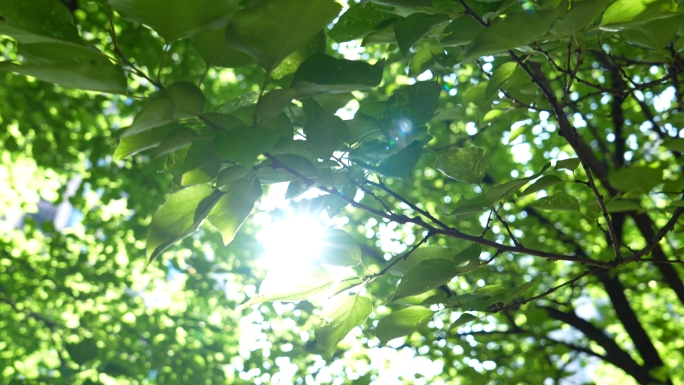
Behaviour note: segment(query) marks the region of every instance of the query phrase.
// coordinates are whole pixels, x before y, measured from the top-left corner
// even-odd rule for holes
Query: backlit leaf
[[[179,0],[109,0],[110,6],[126,18],[149,26],[165,39],[168,44],[178,39],[189,37],[205,29],[216,28],[224,26],[228,20],[237,9],[237,0],[195,0],[191,1]]]
[[[576,198],[573,197],[564,192],[559,192],[551,196],[542,198],[531,204],[532,207],[542,210],[569,211],[579,211],[579,203]]]
[[[485,175],[489,165],[484,156],[484,148],[467,147],[465,148],[458,148],[451,151],[438,157],[435,164],[436,168],[447,176],[461,182],[477,184],[481,183]]]
[[[269,73],[287,56],[308,42],[334,18],[338,15],[341,9],[339,5],[333,2],[324,0],[257,0],[237,12],[230,21],[227,28],[226,38],[229,45],[244,52],[252,57]]]
[[[336,346],[353,328],[364,323],[366,319],[372,310],[372,305],[370,299],[362,296],[342,294],[331,299],[323,308],[320,315],[322,322],[315,328],[315,335],[317,343],[325,349],[329,357],[332,357]]]
[[[253,208],[255,203],[262,196],[262,189],[258,178],[250,178],[239,180],[234,186],[225,189],[225,194],[222,195],[208,215],[208,221],[221,232],[224,245],[230,244],[238,230],[244,221],[249,215]]]
[[[397,300],[406,297],[423,293],[438,287],[448,282],[457,275],[459,271],[452,261],[440,258],[424,260],[404,274],[393,296],[393,300]]]
[[[376,335],[380,340],[380,344],[383,345],[392,339],[405,336],[425,326],[434,316],[435,312],[423,307],[415,306],[395,311],[381,319],[378,323],[376,330]]]

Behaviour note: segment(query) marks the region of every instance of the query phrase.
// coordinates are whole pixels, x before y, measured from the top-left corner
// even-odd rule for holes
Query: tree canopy
[[[678,0],[225,0],[4,0],[0,1],[0,184],[0,383],[9,384],[427,383],[432,384],[684,384],[684,222],[684,157],[684,2]]]

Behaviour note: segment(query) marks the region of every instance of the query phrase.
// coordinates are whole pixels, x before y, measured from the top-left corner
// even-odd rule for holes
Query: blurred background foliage
[[[582,166],[562,170],[556,162],[578,156],[570,133],[560,134],[556,103],[604,174],[594,169],[597,186],[606,201],[624,255],[653,246],[648,260],[590,272],[585,264],[482,247],[481,261],[489,264],[454,278],[445,290],[466,294],[516,294],[511,306],[491,306],[467,312],[438,301],[430,308],[441,311],[415,332],[381,345],[374,331],[382,317],[424,301],[444,289],[390,303],[400,277],[390,274],[378,276],[360,289],[374,304],[368,321],[353,329],[330,358],[316,342],[313,329],[320,323],[320,309],[307,301],[263,303],[243,310],[237,307],[255,295],[269,268],[262,233],[269,225],[294,213],[307,213],[328,226],[344,229],[361,247],[363,267],[376,272],[426,237],[424,227],[376,217],[349,205],[325,211],[316,195],[286,200],[287,183],[264,184],[264,194],[232,242],[225,246],[220,233],[205,225],[148,264],[145,242],[153,214],[178,187],[164,156],[153,158],[147,150],[118,161],[113,156],[122,128],[127,127],[162,85],[186,81],[201,85],[208,111],[225,111],[225,103],[267,89],[287,88],[300,61],[282,78],[275,70],[270,81],[248,56],[245,67],[208,67],[198,51],[197,36],[168,42],[159,33],[110,9],[123,1],[62,0],[83,41],[117,61],[126,71],[126,89],[119,94],[75,90],[12,72],[0,72],[0,378],[2,384],[189,384],[247,383],[574,384],[684,383],[684,337],[681,326],[684,309],[684,275],[679,264],[666,261],[682,255],[681,221],[669,224],[684,189],[681,157],[684,128],[682,57],[684,21],[675,1],[514,1],[388,0],[341,4],[350,13],[327,24],[325,46],[313,49],[333,56],[375,64],[385,59],[381,85],[371,89],[316,97],[323,108],[349,122],[359,109],[372,117],[378,103],[415,82],[437,81],[442,88],[434,116],[424,127],[431,137],[415,166],[384,179],[372,172],[374,151],[358,144],[350,151],[372,168],[352,167],[350,171],[379,185],[350,185],[356,201],[378,210],[419,217],[419,208],[462,232],[498,243],[610,263],[615,256],[606,224]],[[500,43],[518,31],[498,31],[497,44],[506,44],[551,89],[552,101],[519,67],[490,92],[498,69],[513,61],[505,49],[492,53],[485,37],[470,43],[479,27],[463,20],[512,20],[520,14],[550,17],[547,29],[523,42]],[[474,199],[493,186],[539,172],[550,161],[557,167],[548,173],[563,180],[526,195],[518,193],[498,204],[496,218],[482,207],[453,216],[461,199]],[[481,186],[453,181],[435,167],[437,156],[461,147],[482,147],[489,166]],[[6,63],[26,61],[4,22],[10,19],[9,5],[0,5],[0,50]],[[557,193],[566,193],[578,202],[577,210],[545,210],[534,203]],[[397,23],[416,22],[415,14],[432,17],[422,33],[408,46]],[[632,21],[610,24],[604,10],[617,6],[643,10]],[[423,244],[465,250],[471,243],[457,237],[432,236]],[[307,112],[300,100],[286,106],[297,130]],[[475,322],[459,324],[461,314],[475,314]],[[675,230],[652,242],[658,230]],[[241,9],[263,0],[241,0]],[[36,7],[59,2],[40,0]],[[653,169],[661,175],[649,181]]]

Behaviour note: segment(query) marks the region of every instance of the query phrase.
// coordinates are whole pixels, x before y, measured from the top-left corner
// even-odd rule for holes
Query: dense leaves
[[[663,0],[510,1],[392,0],[351,1],[313,0],[34,0],[0,1],[0,184],[0,383],[103,384],[132,383],[522,383],[681,384],[684,299],[682,216],[684,129],[684,38],[682,2]]]

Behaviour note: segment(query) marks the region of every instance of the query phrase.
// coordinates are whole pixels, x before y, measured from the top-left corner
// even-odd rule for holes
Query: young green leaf
[[[512,15],[503,20],[494,23],[490,26],[479,33],[472,41],[466,53],[466,60],[472,60],[481,57],[507,51],[531,43],[545,34],[549,30],[559,13],[555,10],[544,10],[531,13],[523,12]]]
[[[172,123],[144,131],[134,135],[122,138],[113,155],[114,159],[118,161],[144,150],[156,147],[172,132],[182,128],[178,123]]]
[[[350,138],[351,133],[343,120],[337,116],[325,112],[316,101],[312,100],[305,105],[307,120],[304,126],[304,131],[306,135],[306,142],[311,153],[322,159],[329,159],[333,152],[340,148]]]
[[[218,29],[212,29],[201,32],[197,34],[193,37],[193,43],[199,54],[205,61],[207,67],[215,66],[231,68],[252,66],[257,63],[251,57],[243,52],[228,46],[226,40],[226,27]]]
[[[265,127],[257,126],[255,127],[241,127],[226,131],[220,131],[216,137],[216,153],[220,158],[240,163],[244,165],[249,165],[255,162],[259,155],[269,150],[282,136],[276,131]]]
[[[560,160],[556,162],[555,169],[557,170],[561,170],[566,169],[572,171],[576,169],[580,164],[580,162],[579,158],[570,158],[568,159]]]
[[[440,44],[445,47],[452,47],[464,45],[470,43],[478,34],[484,30],[484,27],[468,15],[463,15],[451,22],[444,30],[440,39]]]
[[[127,19],[147,25],[163,37],[168,45],[178,39],[187,38],[203,30],[223,27],[237,9],[237,0],[195,0],[191,1],[175,0],[109,0],[109,5]]]
[[[199,185],[183,189],[170,196],[167,202],[157,210],[152,219],[147,235],[147,255],[150,262],[153,260],[172,244],[194,232],[209,213],[214,205],[223,194],[208,185]]]
[[[321,312],[321,316],[322,322],[315,328],[315,335],[317,343],[325,349],[329,357],[333,355],[335,348],[340,341],[355,327],[363,324],[368,316],[372,311],[372,305],[370,299],[366,297],[356,295],[350,296],[345,294],[341,294],[331,299],[323,308]]]
[[[268,73],[272,72],[283,59],[309,41],[333,19],[337,16],[341,9],[339,5],[333,2],[324,0],[257,0],[240,10],[233,16],[228,25],[226,35],[227,43],[231,46],[244,52],[254,58]]]
[[[473,244],[453,257],[453,261],[454,265],[458,268],[459,273],[461,273],[469,271],[480,266],[480,257],[482,250],[481,245],[474,243]]]
[[[508,62],[503,64],[498,68],[494,72],[489,80],[485,93],[485,100],[489,100],[495,96],[501,87],[511,76],[517,68],[517,63],[513,62]]]
[[[332,292],[338,281],[332,277],[327,269],[319,265],[308,266],[304,265],[290,268],[281,267],[270,269],[266,275],[260,286],[258,295],[254,296],[248,301],[239,306],[243,309],[252,305],[270,301],[294,302],[302,300],[309,300],[318,302],[318,299],[327,297]]]
[[[424,260],[404,274],[393,296],[393,301],[406,297],[420,294],[436,288],[448,282],[457,275],[459,271],[452,261],[440,258]]]
[[[541,178],[522,192],[518,197],[522,197],[528,195],[555,185],[557,184],[564,183],[558,176],[554,175],[549,175]]]
[[[10,71],[34,77],[44,81],[58,84],[67,88],[81,89],[107,93],[122,94],[126,93],[126,78],[122,68],[111,63],[108,58],[96,51],[83,46],[59,43],[37,43],[25,45],[22,49],[33,59],[22,65],[15,64],[8,61],[0,62],[0,71]]]
[[[466,324],[474,321],[478,319],[478,317],[468,313],[463,313],[450,325],[448,330],[450,331]]]
[[[228,245],[233,240],[235,235],[252,210],[256,201],[260,198],[263,193],[259,179],[255,178],[239,180],[232,188],[227,188],[208,215],[208,221],[221,232],[224,245]]]
[[[542,210],[569,211],[579,211],[579,203],[576,198],[573,197],[564,192],[559,192],[551,196],[542,198],[537,201],[532,203],[531,206],[534,208]]]
[[[342,230],[336,229],[330,229],[325,232],[322,239],[322,248],[318,258],[321,263],[338,266],[353,266],[358,264],[361,260],[361,251],[358,244],[349,234]]]
[[[514,180],[498,185],[492,187],[488,189],[485,195],[486,200],[491,204],[493,204],[501,200],[506,198],[518,190],[524,185],[528,183],[532,178],[528,177]]]
[[[372,31],[374,27],[386,20],[397,17],[390,13],[386,12],[387,8],[376,4],[372,2],[365,3],[350,3],[349,9],[339,17],[338,21],[328,33],[328,36],[339,43],[361,38]]]
[[[604,13],[601,23],[601,28],[610,31],[617,31],[646,23],[650,21],[676,16],[677,14],[677,3],[669,0],[617,0],[608,7]]]
[[[272,71],[271,76],[274,79],[278,80],[295,73],[304,61],[316,53],[321,54],[325,52],[326,48],[326,36],[323,30],[321,31],[305,44],[290,54]]]
[[[425,137],[427,138],[415,140],[405,148],[381,162],[379,166],[371,170],[380,175],[391,177],[400,178],[410,174],[425,151],[424,146],[433,138],[430,136]]]
[[[402,276],[419,264],[424,261],[438,258],[449,261],[460,251],[456,249],[433,246],[429,246],[416,249],[407,259],[402,255],[396,256],[387,262],[387,265],[393,264],[389,271],[391,273],[398,276]],[[396,262],[397,258],[401,261]]]
[[[433,117],[438,106],[439,106],[438,99],[442,89],[438,82],[430,81],[425,81],[401,88],[392,95],[387,101],[379,119],[383,133],[389,138],[393,138],[400,133],[403,135],[422,125]]]
[[[481,195],[474,198],[470,199],[463,197],[457,202],[456,207],[454,211],[449,214],[451,215],[460,216],[484,212],[482,211],[488,210],[490,204],[485,196]]]
[[[63,2],[51,0],[34,0],[30,1],[20,0],[3,0],[0,4],[0,35],[6,35],[10,36],[20,43],[28,44],[33,43],[62,43],[66,42],[78,45],[83,45],[77,27],[73,24],[71,13]]]
[[[295,74],[291,87],[296,89],[299,97],[304,97],[327,93],[340,93],[376,87],[381,84],[384,64],[384,60],[380,60],[376,64],[372,65],[362,61],[355,61],[335,58],[331,56],[322,54],[314,54],[301,64]]]
[[[380,340],[380,344],[383,345],[395,338],[405,336],[425,326],[434,316],[435,312],[423,307],[415,306],[395,311],[390,314],[379,321],[376,330],[376,335]]]
[[[663,181],[662,176],[662,169],[658,168],[653,168],[641,166],[630,166],[632,167],[620,169],[610,174],[608,179],[611,186],[618,190],[625,191],[635,190],[642,192],[648,192]]]
[[[415,13],[398,21],[394,26],[395,37],[402,53],[405,57],[409,53],[409,49],[417,42],[425,36],[434,27],[449,20],[449,16],[442,14],[437,14]]]
[[[661,144],[664,147],[668,149],[673,151],[684,152],[684,138],[669,138],[664,140]]]
[[[467,147],[465,148],[457,148],[448,153],[442,155],[437,158],[435,165],[436,168],[447,176],[460,182],[477,184],[481,183],[485,175],[489,165],[484,156],[484,148]]]
[[[677,35],[677,32],[683,23],[681,17],[671,17],[660,20],[656,20],[631,28],[624,30],[623,34],[629,43],[656,50],[661,51],[667,47]]]

